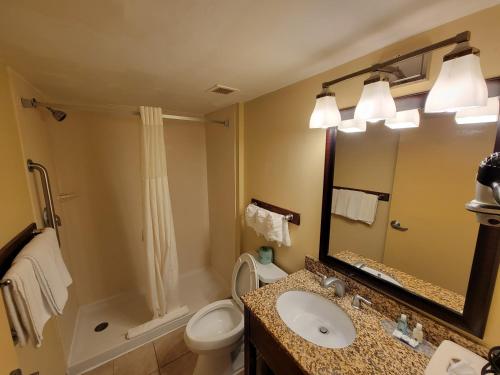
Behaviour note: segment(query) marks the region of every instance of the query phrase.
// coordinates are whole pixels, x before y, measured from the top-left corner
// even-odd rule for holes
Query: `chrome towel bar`
[[[62,224],[60,218],[56,215],[53,200],[50,183],[48,172],[47,168],[41,164],[34,162],[28,158],[27,163],[28,170],[31,172],[38,171],[40,175],[42,188],[46,207],[45,207],[43,215],[44,224],[55,229],[58,240],[60,244],[60,240],[58,226]]]

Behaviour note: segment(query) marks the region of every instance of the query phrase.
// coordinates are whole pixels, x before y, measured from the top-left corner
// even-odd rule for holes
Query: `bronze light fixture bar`
[[[471,31],[465,31],[455,35],[455,36],[444,40],[399,56],[357,71],[332,80],[328,81],[322,83],[322,87],[325,89],[335,84],[358,76],[364,74],[375,72],[385,67],[404,60],[426,53],[451,45],[463,43],[470,41]],[[456,55],[452,57],[457,57]]]

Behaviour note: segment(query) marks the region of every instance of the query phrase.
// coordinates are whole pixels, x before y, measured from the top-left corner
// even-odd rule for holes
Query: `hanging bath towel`
[[[53,228],[45,228],[42,233],[34,237],[22,250],[13,262],[15,263],[21,259],[26,259],[30,261],[32,265],[41,290],[50,307],[54,314],[61,315],[69,296],[67,288],[72,283],[72,279],[62,257],[56,233]]]
[[[363,222],[371,226],[375,220],[378,203],[378,195],[370,194],[358,191],[343,189],[333,189],[332,202],[332,208],[331,213],[348,218],[352,220]]]

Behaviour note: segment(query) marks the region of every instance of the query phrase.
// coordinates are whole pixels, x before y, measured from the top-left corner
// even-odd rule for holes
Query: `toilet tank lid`
[[[273,263],[266,264],[262,264],[256,259],[256,266],[258,276],[260,281],[264,283],[269,284],[273,283],[287,276],[288,274],[276,265]]]

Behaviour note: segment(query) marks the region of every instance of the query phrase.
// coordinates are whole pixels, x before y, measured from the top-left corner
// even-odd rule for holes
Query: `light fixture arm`
[[[465,31],[455,35],[455,36],[430,45],[396,57],[360,70],[329,81],[323,82],[321,87],[327,88],[337,83],[356,77],[360,75],[378,71],[382,68],[407,59],[442,48],[450,45],[464,43],[469,41],[471,36],[470,31]]]

